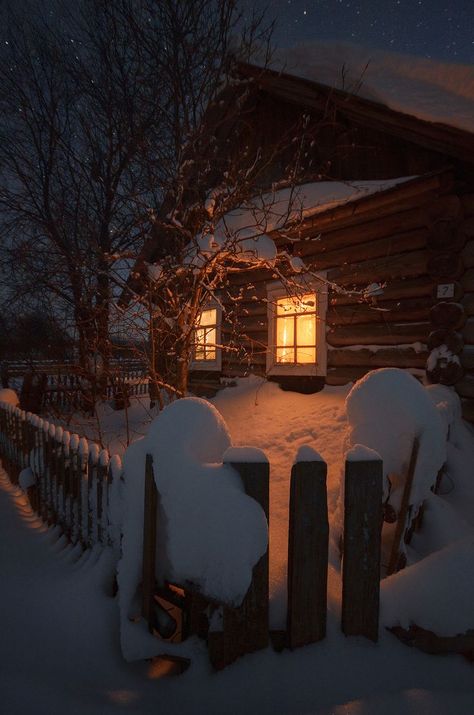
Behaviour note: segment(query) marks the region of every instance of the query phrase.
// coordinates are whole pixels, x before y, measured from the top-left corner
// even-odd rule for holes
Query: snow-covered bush
[[[139,615],[140,603],[138,588],[141,580],[143,532],[144,479],[146,454],[152,454],[155,480],[159,495],[157,522],[157,553],[156,574],[158,579],[181,584],[191,583],[206,595],[220,601],[236,605],[241,602],[250,585],[253,567],[266,550],[268,542],[268,527],[264,512],[257,502],[245,494],[239,475],[230,466],[223,464],[223,456],[232,443],[224,421],[216,409],[206,401],[196,398],[187,398],[175,402],[164,409],[153,422],[146,437],[130,446],[124,456],[122,499],[123,528],[122,555],[118,570],[119,593],[122,629],[122,647],[127,658],[138,657],[128,618]]]
[[[363,444],[379,453],[383,461],[386,493],[389,478],[393,486],[390,502],[398,509],[415,436],[419,438],[419,449],[411,495],[411,504],[419,504],[430,492],[431,487],[435,484],[438,472],[446,460],[446,426],[428,391],[410,373],[394,368],[385,368],[370,372],[354,385],[346,400],[347,416],[350,428],[349,445]]]

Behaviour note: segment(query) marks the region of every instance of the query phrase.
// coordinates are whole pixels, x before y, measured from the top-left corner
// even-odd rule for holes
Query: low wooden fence
[[[319,459],[296,462],[292,467],[290,489],[286,628],[280,631],[269,631],[269,550],[254,567],[252,582],[242,604],[237,608],[209,599],[190,584],[161,582],[156,575],[156,532],[159,497],[153,472],[152,457],[147,455],[145,477],[142,578],[142,614],[152,632],[164,641],[172,642],[195,635],[206,639],[212,666],[222,669],[240,656],[273,645],[275,649],[295,648],[322,640],[326,635],[329,526],[326,483],[327,465]],[[12,481],[26,486],[32,505],[47,524],[60,526],[71,543],[86,548],[99,544],[119,544],[120,537],[110,519],[110,496],[114,481],[120,478],[122,469],[120,459],[77,435],[10,405],[0,404],[0,456]],[[345,463],[341,630],[347,636],[359,635],[374,641],[378,640],[381,561],[381,535],[384,512],[382,501],[383,466],[381,460],[366,460],[363,452]],[[229,462],[240,476],[246,493],[258,502],[269,520],[269,465],[266,461]],[[163,634],[157,615],[157,605],[173,608],[179,615],[179,639],[175,632]],[[161,648],[157,639],[157,656]]]
[[[237,608],[213,601],[187,584],[157,583],[155,570],[157,509],[159,498],[153,474],[152,459],[148,454],[145,488],[142,586],[143,590],[142,616],[147,620],[150,632],[160,636],[160,627],[156,617],[156,603],[168,603],[181,611],[180,621],[183,639],[195,634],[206,639],[212,665],[217,669],[223,668],[240,656],[266,647],[271,642],[277,650],[287,647],[294,648],[319,641],[326,636],[328,553],[329,532],[326,481],[327,467],[323,461],[304,461],[294,464],[291,474],[287,590],[288,601],[286,629],[282,631],[269,631],[269,554],[268,549],[254,568],[251,585],[241,605]],[[383,518],[382,493],[382,461],[346,461],[345,481],[343,560],[343,586],[341,628],[346,635],[363,635],[373,641],[378,640],[381,545],[381,533]],[[246,463],[231,463],[241,477],[246,493],[258,501],[269,519],[269,463]]]
[[[112,536],[108,506],[112,480],[120,477],[121,463],[117,455],[111,458],[107,450],[101,450],[98,445],[65,430],[31,413],[27,413],[10,405],[0,404],[0,452],[5,469],[14,483],[30,484],[27,489],[32,506],[48,525],[59,525],[71,544],[79,544],[84,548],[91,547],[98,543],[111,544]]]

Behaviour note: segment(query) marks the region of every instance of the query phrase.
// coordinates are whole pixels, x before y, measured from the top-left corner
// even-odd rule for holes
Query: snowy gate
[[[181,640],[196,635],[206,640],[211,663],[216,670],[231,664],[238,657],[266,647],[271,643],[275,650],[292,649],[322,640],[326,636],[328,552],[329,534],[326,482],[327,465],[315,452],[309,450],[293,465],[291,474],[287,593],[288,597],[286,630],[282,631],[269,631],[269,559],[271,555],[268,550],[254,568],[252,581],[242,604],[236,608],[210,599],[190,584],[172,583],[161,580],[156,572],[156,541],[157,507],[160,498],[155,482],[151,455],[147,455],[145,484],[142,577],[142,616],[148,622],[149,631],[163,641],[176,641],[176,630],[168,639],[161,634],[157,608],[167,604],[179,612]],[[341,627],[346,635],[362,635],[374,641],[378,639],[379,613],[381,530],[383,518],[382,495],[382,462],[367,456],[368,449],[346,461],[345,488],[343,593]],[[232,467],[241,475],[246,493],[258,501],[269,518],[269,463],[233,463]],[[156,656],[161,655],[158,642]],[[183,658],[183,667],[189,663]]]
[[[113,482],[119,478],[121,471],[121,460],[116,455],[111,458],[107,450],[100,450],[99,446],[44,420],[37,416],[6,404],[0,404],[0,453],[4,467],[14,483],[19,483],[28,494],[32,506],[48,525],[59,525],[70,542],[88,548],[98,543],[109,544],[113,541],[109,512],[110,494]]]

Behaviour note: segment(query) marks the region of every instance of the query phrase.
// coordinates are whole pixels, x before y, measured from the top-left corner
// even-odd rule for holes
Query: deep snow
[[[407,648],[382,629],[378,646],[357,638],[346,639],[339,631],[339,584],[336,553],[331,554],[327,640],[294,652],[277,654],[269,650],[245,657],[221,673],[211,673],[203,646],[195,645],[192,668],[180,678],[153,681],[147,677],[148,663],[125,664],[119,652],[119,619],[117,601],[110,596],[111,554],[86,554],[81,558],[62,542],[57,533],[39,524],[26,505],[20,491],[0,476],[0,572],[3,577],[0,592],[0,685],[3,711],[9,715],[71,713],[147,712],[212,714],[265,713],[299,713],[332,715],[411,715],[471,715],[474,710],[473,667],[458,656],[432,657]],[[272,568],[273,589],[276,593],[286,565],[286,519],[289,472],[301,445],[310,444],[328,463],[329,506],[335,512],[347,425],[343,406],[348,388],[330,388],[311,396],[284,393],[275,385],[251,378],[222,392],[214,401],[227,423],[234,443],[257,446],[266,452],[271,462],[271,505],[270,546],[276,558]],[[413,545],[412,561],[457,539],[471,537],[474,519],[471,467],[473,452],[472,432],[452,422],[456,412],[449,389],[437,388],[432,401],[442,405],[447,421],[451,421],[452,440],[448,446],[450,478],[457,488],[433,499],[428,510],[434,512]],[[430,563],[428,559],[414,563],[414,570]],[[459,523],[458,514],[464,508],[464,528]]]

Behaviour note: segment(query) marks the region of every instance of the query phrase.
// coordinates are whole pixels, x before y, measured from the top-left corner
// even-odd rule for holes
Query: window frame
[[[216,347],[215,345],[216,357],[212,360],[196,360],[194,356],[194,339],[193,342],[193,352],[190,363],[190,371],[222,371],[222,350],[221,343],[222,321],[222,307],[216,302],[210,302],[203,306],[199,314],[208,310],[216,310],[216,321],[215,325],[216,331]],[[193,329],[193,337],[195,332],[199,326],[195,326]],[[204,326],[213,328],[214,324],[210,326]]]
[[[268,376],[299,376],[326,376],[327,371],[326,320],[326,315],[328,299],[328,291],[326,285],[317,280],[318,277],[325,278],[327,272],[320,272],[314,276],[300,277],[301,285],[300,295],[306,295],[313,292],[316,297],[316,363],[281,363],[276,361],[277,299],[290,297],[282,281],[274,281],[267,284],[267,298],[268,344],[266,362],[266,371]]]

